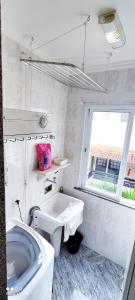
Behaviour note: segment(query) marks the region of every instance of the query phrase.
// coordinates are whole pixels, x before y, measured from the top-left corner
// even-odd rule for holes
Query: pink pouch
[[[49,144],[37,144],[36,147],[37,154],[38,168],[41,171],[43,171],[52,167],[51,152],[51,144],[47,143]]]

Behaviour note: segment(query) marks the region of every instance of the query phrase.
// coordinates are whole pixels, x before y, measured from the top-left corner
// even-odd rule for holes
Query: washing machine
[[[6,241],[7,247],[7,288],[8,300],[51,300],[52,292],[53,269],[54,263],[54,250],[52,246],[36,232],[31,228],[25,224],[19,221],[15,220],[7,224],[7,237]]]

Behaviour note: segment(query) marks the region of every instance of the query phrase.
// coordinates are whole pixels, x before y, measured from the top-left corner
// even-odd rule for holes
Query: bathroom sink
[[[56,193],[55,195],[51,197],[40,206],[40,210],[38,210],[34,211],[34,219],[33,224],[34,228],[38,228],[46,232],[50,235],[51,242],[55,249],[56,250],[56,244],[60,244],[62,233],[62,229],[64,226],[64,241],[68,240],[68,235],[73,235],[75,232],[78,226],[82,223],[83,217],[83,211],[84,205],[83,201],[80,200],[62,193]],[[59,252],[59,248],[55,253],[55,254]],[[58,241],[59,239],[59,242],[55,242]]]

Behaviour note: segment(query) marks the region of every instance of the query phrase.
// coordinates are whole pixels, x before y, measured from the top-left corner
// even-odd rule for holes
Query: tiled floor
[[[122,283],[122,279],[124,271],[122,268],[111,261],[82,245],[78,254],[74,255],[69,254],[65,248],[62,248],[60,256],[55,260],[54,276],[53,289],[53,295],[52,300],[119,300],[120,292],[120,288]]]

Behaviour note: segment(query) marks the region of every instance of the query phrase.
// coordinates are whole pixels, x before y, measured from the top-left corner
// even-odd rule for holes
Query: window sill
[[[87,194],[92,195],[96,197],[100,198],[104,200],[112,202],[118,205],[119,205],[135,210],[135,200],[133,205],[132,203],[131,205],[131,203],[132,200],[126,200],[123,198],[122,197],[119,201],[110,197],[105,196],[87,189],[79,187],[75,187],[73,188],[79,191]],[[131,202],[130,203],[127,203],[127,201]]]

